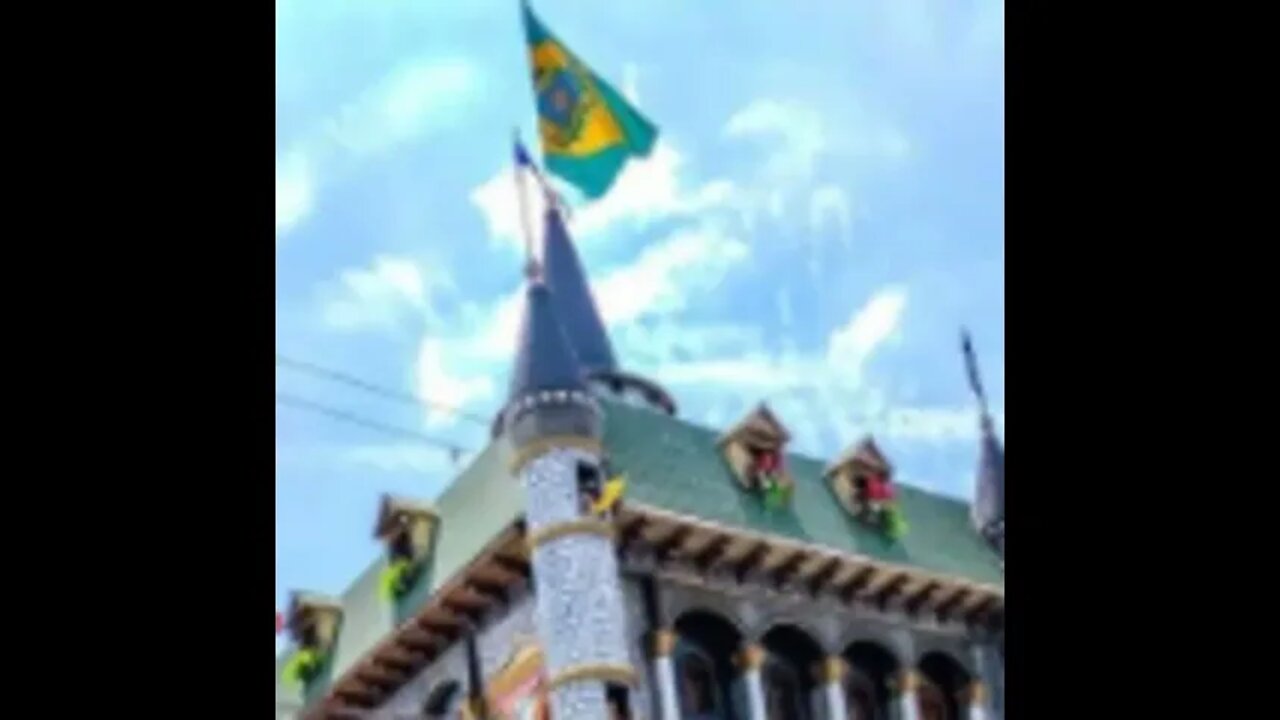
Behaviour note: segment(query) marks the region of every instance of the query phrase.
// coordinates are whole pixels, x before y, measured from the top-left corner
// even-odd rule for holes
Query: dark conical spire
[[[967,331],[962,331],[962,344],[970,385],[979,404],[980,414],[980,453],[972,515],[974,525],[1003,558],[1004,552],[1004,455],[1002,446],[995,433],[994,424],[989,412],[970,338]]]
[[[559,212],[554,203],[546,211],[541,255],[540,272],[551,292],[552,304],[581,367],[587,373],[616,371],[617,367],[612,347],[588,285],[582,265]]]
[[[554,309],[553,294],[540,280],[531,277],[526,294],[525,313],[519,337],[516,360],[512,375],[509,400],[496,420],[492,430],[495,437],[505,432],[517,446],[524,446],[540,437],[563,436],[598,438],[601,431],[601,412],[588,391],[585,377]]]
[[[515,363],[511,378],[510,397],[513,401],[523,396],[540,391],[559,390],[578,390],[584,387],[580,367],[555,311],[551,293],[541,281],[531,278],[526,291],[525,313],[519,335]]]

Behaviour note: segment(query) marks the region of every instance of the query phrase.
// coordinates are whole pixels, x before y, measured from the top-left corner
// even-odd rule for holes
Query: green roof
[[[788,466],[796,486],[790,507],[771,511],[736,482],[716,443],[720,433],[653,411],[606,401],[605,444],[613,468],[628,475],[628,500],[738,528],[782,537],[993,585],[1004,585],[998,559],[972,528],[966,502],[899,484],[898,499],[910,529],[902,539],[893,542],[848,516],[823,477],[824,461],[788,453]],[[523,512],[523,490],[509,473],[512,451],[507,442],[491,442],[434,503],[440,519],[428,563],[412,589],[393,607],[378,595],[378,579],[386,560],[377,559],[342,596],[343,618],[333,659],[306,691],[307,703],[319,698],[331,683],[391,630],[413,614]],[[277,691],[278,702],[297,699],[301,693],[282,684]]]
[[[788,453],[787,462],[795,487],[789,508],[772,511],[736,481],[717,444],[720,433],[643,409],[610,403],[605,428],[605,443],[614,469],[628,475],[627,499],[737,528],[776,535],[841,551],[996,585],[1004,584],[997,557],[970,525],[968,503],[901,484],[897,485],[899,504],[910,528],[906,535],[894,543],[851,517],[837,500],[823,474],[826,462]]]

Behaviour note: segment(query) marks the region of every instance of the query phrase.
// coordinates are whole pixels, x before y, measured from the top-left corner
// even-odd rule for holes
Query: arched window
[[[722,692],[716,677],[717,675],[714,663],[703,651],[690,644],[684,644],[679,650],[676,660],[676,669],[678,697],[682,718],[690,718],[698,720],[724,717],[722,710]]]
[[[460,684],[456,681],[448,680],[437,686],[429,695],[423,706],[423,717],[427,720],[454,720],[460,708],[463,693]]]
[[[822,648],[812,636],[795,625],[779,624],[769,629],[760,640],[767,653],[766,661],[762,671],[767,717],[791,720],[807,720],[811,715],[811,696],[817,685],[813,669],[819,666],[824,656]]]
[[[930,682],[926,681],[921,683],[917,693],[918,703],[920,710],[920,720],[959,720],[952,713],[946,697],[938,687]]]
[[[737,628],[723,617],[715,613],[701,610],[691,610],[681,615],[673,624],[678,637],[673,658],[676,681],[677,700],[682,720],[735,720],[744,716],[735,705],[735,700],[731,692],[737,672],[733,664],[733,656],[741,646],[742,638]]]
[[[844,652],[844,656],[849,665],[849,673],[846,679],[846,704],[849,718],[859,720],[887,720],[892,716],[891,709],[893,693],[890,688],[890,681],[899,673],[899,664],[893,654],[883,646],[873,641],[861,640],[852,643]]]
[[[954,658],[944,652],[929,652],[920,660],[919,667],[922,680],[918,695],[921,712],[921,720],[959,720],[963,713],[961,697],[971,681],[971,677],[967,670]]]
[[[846,708],[848,720],[883,720],[884,716],[880,709],[877,692],[873,681],[862,672],[856,669],[851,669],[846,681]]]
[[[788,663],[771,659],[763,667],[763,678],[766,714],[768,718],[785,718],[789,720],[807,720],[809,715],[805,687],[795,668]]]

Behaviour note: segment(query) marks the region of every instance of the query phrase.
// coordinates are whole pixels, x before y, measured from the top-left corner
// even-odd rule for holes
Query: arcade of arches
[[[939,651],[924,654],[914,668],[904,669],[891,651],[872,641],[854,641],[837,657],[827,656],[814,638],[796,626],[783,624],[772,627],[755,643],[748,643],[733,624],[715,613],[698,610],[681,615],[670,630],[660,631],[655,648],[656,680],[663,720],[671,716],[687,720],[823,720],[830,718],[854,720],[887,720],[904,717],[926,720],[968,720],[985,717],[982,685],[956,659]]]

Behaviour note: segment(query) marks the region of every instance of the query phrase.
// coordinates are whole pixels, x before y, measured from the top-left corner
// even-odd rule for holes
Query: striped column
[[[988,716],[987,709],[987,693],[985,684],[980,681],[973,681],[962,694],[962,707],[966,707],[966,720],[987,720]]]
[[[976,645],[972,649],[972,655],[977,674],[976,680],[982,681],[981,692],[982,696],[981,705],[986,720],[1001,720],[1003,711],[1000,694],[1003,683],[1001,662],[995,647]]]
[[[899,720],[919,720],[920,715],[917,691],[920,685],[920,678],[916,670],[910,668],[902,671],[897,681],[898,696],[897,700]]]
[[[673,654],[677,638],[676,634],[671,629],[661,628],[654,631],[653,640],[653,653],[654,675],[657,687],[660,713],[659,720],[680,720]]]
[[[847,713],[844,689],[844,682],[847,672],[847,666],[843,658],[836,656],[828,656],[820,666],[818,679],[821,684],[825,702],[825,716],[830,720],[847,720]]]
[[[742,650],[737,659],[737,664],[742,670],[741,680],[744,688],[748,708],[748,715],[747,720],[766,720],[764,692],[762,678],[762,668],[766,654],[764,648],[755,644],[749,644]]]

